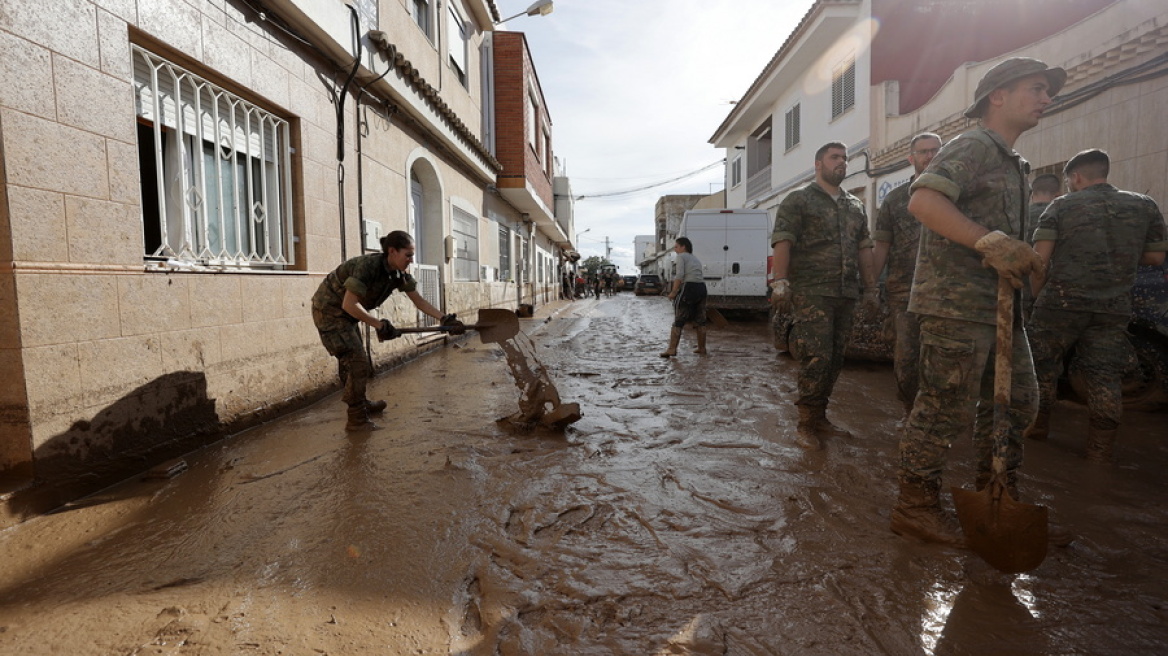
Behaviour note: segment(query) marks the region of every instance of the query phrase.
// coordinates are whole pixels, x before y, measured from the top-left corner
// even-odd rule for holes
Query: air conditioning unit
[[[382,233],[382,223],[369,220],[364,220],[364,249],[368,251],[381,251],[380,240]]]

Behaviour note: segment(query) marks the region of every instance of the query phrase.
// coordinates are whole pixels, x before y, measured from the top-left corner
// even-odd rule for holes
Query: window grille
[[[478,251],[478,218],[465,211],[455,207],[452,212],[452,232],[455,244],[453,267],[454,281],[475,281],[479,280]]]
[[[852,107],[855,102],[855,61],[853,56],[847,60],[833,71],[832,84],[832,119],[836,118]]]
[[[436,308],[443,309],[441,293],[440,272],[437,265],[424,265],[415,263],[410,266],[410,273],[414,276],[416,283],[416,291],[427,301]],[[417,325],[423,327],[431,327],[438,324],[438,320],[417,310]]]
[[[511,260],[511,246],[510,231],[507,227],[500,225],[498,229],[499,253],[499,281],[512,281]]]
[[[139,128],[139,153],[143,197],[142,214],[147,258],[170,259],[207,265],[276,268],[294,263],[289,134],[288,122],[164,59],[134,45],[134,89]]]
[[[785,114],[785,150],[790,150],[800,143],[800,105],[796,104]]]

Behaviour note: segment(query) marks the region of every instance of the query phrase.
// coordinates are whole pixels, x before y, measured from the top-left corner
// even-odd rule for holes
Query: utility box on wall
[[[369,251],[381,251],[380,240],[382,233],[382,223],[369,220],[363,220],[364,227],[364,250]]]

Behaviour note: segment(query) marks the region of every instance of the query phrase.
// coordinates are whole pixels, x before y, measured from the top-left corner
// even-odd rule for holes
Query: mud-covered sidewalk
[[[494,421],[515,411],[517,393],[500,349],[471,338],[377,378],[371,392],[389,401],[384,430],[362,437],[345,436],[343,407],[337,396],[187,457],[188,471],[170,480],[130,480],[68,508],[0,533],[0,653],[29,655],[442,654],[486,655],[845,654],[1160,654],[1168,652],[1168,416],[1132,413],[1124,420],[1116,467],[1093,466],[1080,458],[1086,410],[1061,402],[1049,443],[1029,443],[1021,488],[1028,501],[1050,505],[1053,519],[1079,536],[1028,576],[1001,576],[968,552],[911,543],[889,533],[899,416],[889,364],[852,363],[844,373],[828,415],[856,434],[810,455],[794,446],[794,362],[774,352],[764,323],[739,323],[710,334],[710,356],[694,356],[688,330],[678,359],[661,359],[671,309],[665,299],[623,296],[553,305],[523,325],[566,402],[579,402],[585,416],[563,434],[510,432]],[[971,484],[969,439],[961,439],[952,451],[949,484]]]

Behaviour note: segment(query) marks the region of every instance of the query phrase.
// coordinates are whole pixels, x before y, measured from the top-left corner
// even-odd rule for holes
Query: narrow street
[[[1029,443],[1021,490],[1078,537],[1028,576],[1004,577],[969,553],[908,542],[886,528],[894,496],[899,413],[890,364],[851,362],[841,378],[829,416],[856,436],[828,441],[824,451],[810,455],[793,445],[795,362],[773,350],[765,322],[740,322],[710,333],[710,356],[696,356],[688,329],[677,359],[661,359],[671,314],[667,299],[623,295],[548,305],[521,324],[566,402],[579,402],[585,416],[563,435],[508,432],[494,421],[515,411],[516,392],[500,349],[471,337],[376,378],[370,395],[390,401],[381,432],[347,437],[339,395],[186,457],[190,469],[171,480],[132,480],[0,534],[0,653],[14,655],[309,655],[458,654],[467,656],[724,654],[747,655],[1164,654],[1168,648],[1168,438],[1164,414],[1128,414],[1113,467],[1092,466],[1079,457],[1087,421],[1084,407],[1061,402],[1047,443]],[[968,438],[953,448],[947,484],[969,486],[972,478]]]

